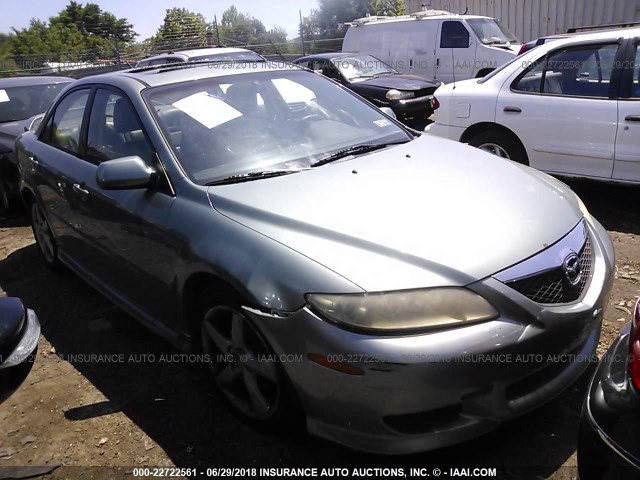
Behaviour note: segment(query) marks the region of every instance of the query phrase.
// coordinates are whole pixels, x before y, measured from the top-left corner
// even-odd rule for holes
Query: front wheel
[[[496,131],[487,131],[474,135],[469,141],[469,145],[473,146],[481,150],[506,159],[512,160],[521,164],[528,165],[528,161],[526,152],[518,140],[507,134]]]
[[[216,386],[234,410],[247,419],[263,426],[274,426],[283,422],[286,412],[292,411],[285,375],[266,340],[245,314],[237,307],[220,305],[207,310],[202,324],[201,333],[203,351],[208,357],[210,370]]]

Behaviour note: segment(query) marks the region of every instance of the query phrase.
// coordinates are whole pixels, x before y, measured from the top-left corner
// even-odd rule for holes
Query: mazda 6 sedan
[[[209,65],[185,64],[87,77],[68,86],[48,112],[36,132],[27,132],[18,140],[22,194],[44,262],[54,269],[64,264],[144,324],[182,349],[200,352],[223,399],[247,420],[279,426],[297,409],[304,414],[308,432],[353,448],[372,452],[405,453],[436,448],[475,437],[546,402],[584,372],[598,343],[602,316],[612,282],[614,251],[608,235],[567,186],[539,172],[461,144],[412,132],[339,84],[295,66],[235,62]]]

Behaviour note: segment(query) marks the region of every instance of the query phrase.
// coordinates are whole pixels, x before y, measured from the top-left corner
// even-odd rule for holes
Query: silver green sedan
[[[614,254],[609,236],[567,186],[542,173],[452,141],[425,136],[407,128],[336,83],[293,66],[239,62],[147,68],[85,78],[68,87],[49,110],[37,132],[25,133],[18,142],[22,193],[45,264],[53,268],[68,267],[155,332],[207,362],[220,393],[233,408],[252,421],[278,425],[287,420],[293,408],[305,414],[307,431],[350,447],[373,452],[406,453],[436,448],[475,437],[550,400],[584,372],[595,351],[612,281]]]

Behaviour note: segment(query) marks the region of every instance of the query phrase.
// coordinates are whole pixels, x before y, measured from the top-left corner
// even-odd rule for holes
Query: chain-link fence
[[[74,53],[60,52],[56,54],[18,55],[0,58],[0,77],[32,75],[61,75],[77,78],[124,69],[132,68],[141,59],[149,56],[186,49],[200,48],[210,46],[216,46],[218,39],[206,36],[183,38],[170,41],[158,42],[151,46],[139,45],[139,48],[120,51],[114,50],[113,58],[88,60],[96,55],[91,55],[86,52]],[[240,47],[255,51],[270,60],[291,61],[303,55],[318,53],[341,51],[343,38],[336,39],[322,39],[305,41],[304,45],[300,40],[280,43],[244,44],[240,42],[231,42],[227,39],[221,39],[225,46]]]

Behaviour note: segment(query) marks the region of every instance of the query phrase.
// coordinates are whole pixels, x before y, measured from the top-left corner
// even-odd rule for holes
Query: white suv
[[[545,44],[513,60],[480,80],[475,79],[447,84],[434,92],[440,107],[435,111],[435,122],[425,129],[428,133],[464,142],[490,152],[531,166],[549,173],[629,183],[640,183],[640,41],[640,27],[577,35]]]

